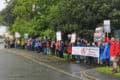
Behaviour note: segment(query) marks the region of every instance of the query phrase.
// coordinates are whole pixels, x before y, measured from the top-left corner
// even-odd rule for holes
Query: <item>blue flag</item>
[[[100,46],[100,60],[105,60],[110,58],[110,45],[111,44],[107,43],[104,45]]]

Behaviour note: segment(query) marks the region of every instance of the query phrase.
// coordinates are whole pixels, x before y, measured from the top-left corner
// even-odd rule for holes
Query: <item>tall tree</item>
[[[11,20],[13,22],[10,22],[12,26],[11,29],[12,32],[18,31],[23,34],[23,33],[28,32],[29,34],[33,34],[38,35],[43,34],[48,36],[48,34],[52,34],[59,30],[66,34],[70,33],[75,32],[80,35],[84,35],[82,36],[89,35],[89,36],[93,35],[93,32],[96,26],[103,25],[103,20],[108,19],[112,20],[111,21],[112,30],[113,29],[119,29],[120,22],[119,24],[120,18],[120,11],[119,0],[14,0],[14,6],[10,9],[8,13],[11,14],[16,17],[15,21],[13,20]],[[10,19],[8,19],[2,18],[9,21],[10,21]],[[28,30],[24,30],[27,29],[28,27]],[[10,18],[10,15],[9,16]]]
[[[2,24],[9,26],[13,26],[11,25],[13,24],[16,17],[12,12],[13,7],[15,6],[16,2],[15,0],[10,0],[10,1],[7,6],[2,12],[1,10],[0,16],[1,14],[3,21],[2,19]]]

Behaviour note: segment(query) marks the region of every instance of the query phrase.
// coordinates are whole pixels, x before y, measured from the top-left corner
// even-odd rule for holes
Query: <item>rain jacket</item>
[[[115,40],[116,41],[112,41],[108,38],[105,39],[105,40],[110,43],[110,56],[118,56],[120,51],[120,46],[119,42]]]

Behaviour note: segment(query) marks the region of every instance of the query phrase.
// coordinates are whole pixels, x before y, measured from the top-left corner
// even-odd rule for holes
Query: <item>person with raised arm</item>
[[[113,36],[110,41],[109,37],[108,39],[107,37],[105,40],[110,43],[110,59],[112,62],[112,73],[116,73],[118,70],[118,63],[119,59],[120,47],[119,41],[117,41]]]

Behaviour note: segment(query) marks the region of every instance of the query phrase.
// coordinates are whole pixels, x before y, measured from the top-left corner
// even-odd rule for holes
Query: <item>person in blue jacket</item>
[[[62,58],[63,58],[64,49],[64,45],[63,41],[60,42],[59,53],[59,57]]]
[[[37,40],[35,40],[35,46],[34,44],[35,50],[36,51],[38,52],[39,42],[38,40]]]
[[[76,47],[81,47],[82,46],[82,42],[78,41],[77,42]],[[80,55],[75,56],[77,57],[77,61],[75,61],[79,63],[80,61]]]

